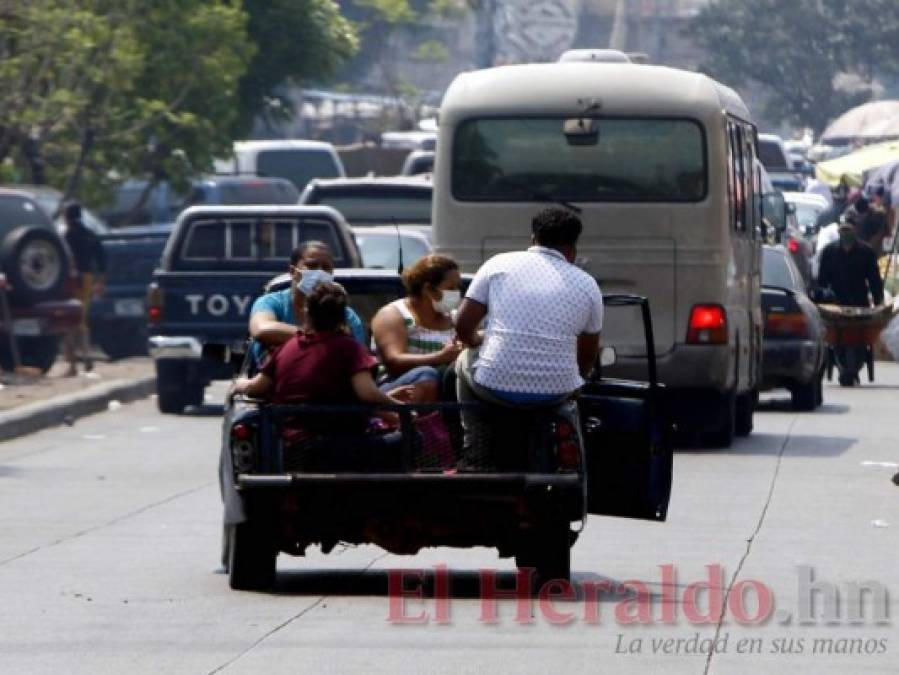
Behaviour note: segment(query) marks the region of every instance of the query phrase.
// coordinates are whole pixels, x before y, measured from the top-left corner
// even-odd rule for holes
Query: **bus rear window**
[[[452,184],[454,198],[464,201],[537,201],[558,200],[581,202],[653,201],[658,202],[696,202],[705,198],[707,189],[706,151],[703,131],[696,121],[677,119],[595,119],[595,142],[577,143],[565,134],[567,119],[558,118],[483,119],[466,121],[458,127],[453,145]]]

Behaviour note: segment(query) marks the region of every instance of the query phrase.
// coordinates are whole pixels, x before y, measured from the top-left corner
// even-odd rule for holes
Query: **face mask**
[[[442,290],[442,296],[441,300],[432,300],[433,308],[439,313],[448,315],[458,307],[461,301],[461,293],[457,290]]]
[[[303,270],[301,278],[295,285],[296,290],[304,295],[308,296],[319,283],[329,283],[333,281],[333,275],[323,270]]]

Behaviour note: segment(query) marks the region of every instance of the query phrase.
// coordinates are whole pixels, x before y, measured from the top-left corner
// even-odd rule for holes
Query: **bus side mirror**
[[[776,232],[783,232],[787,226],[787,217],[788,215],[787,204],[782,193],[778,192],[772,192],[764,194],[762,202],[762,215],[764,219],[768,221]]]

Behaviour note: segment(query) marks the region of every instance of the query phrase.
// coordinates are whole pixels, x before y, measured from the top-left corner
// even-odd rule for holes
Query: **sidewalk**
[[[46,376],[32,377],[9,373],[0,373],[0,442],[49,427],[73,423],[76,419],[105,409],[114,401],[122,403],[150,396],[155,390],[155,373],[152,359],[144,356],[115,362],[95,361],[93,372],[66,378],[67,364],[60,359]]]

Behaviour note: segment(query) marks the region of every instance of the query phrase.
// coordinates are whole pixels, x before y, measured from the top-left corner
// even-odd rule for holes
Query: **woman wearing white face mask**
[[[457,263],[450,258],[439,255],[429,255],[421,259],[402,275],[409,296],[382,307],[372,321],[373,343],[386,372],[386,380],[380,384],[383,391],[403,385],[415,385],[414,402],[430,402],[438,399],[445,370],[455,361],[462,348],[455,340],[455,331],[452,317],[461,300],[460,285],[461,277]]]

